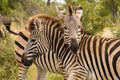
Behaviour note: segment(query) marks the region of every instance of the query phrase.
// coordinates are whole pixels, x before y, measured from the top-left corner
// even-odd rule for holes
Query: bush
[[[6,37],[4,37],[0,38],[0,79],[3,80],[15,80],[17,75],[15,74],[17,73],[16,68],[16,64],[15,60],[14,56],[15,58],[14,53],[13,47],[14,49],[13,45],[13,41],[10,35],[7,34]]]

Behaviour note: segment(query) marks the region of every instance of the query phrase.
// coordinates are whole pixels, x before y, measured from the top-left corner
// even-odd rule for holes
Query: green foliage
[[[59,74],[49,73],[48,75],[48,79],[46,80],[63,80],[63,76]]]
[[[13,45],[13,41],[11,37],[9,36],[11,35],[7,35],[5,39],[5,37],[0,38],[0,79],[3,80],[12,80],[16,78],[16,71],[17,73],[16,68],[15,57],[14,59],[15,55],[14,57]]]
[[[82,6],[83,8],[83,16],[81,21],[83,25],[84,28],[90,33],[94,35],[99,34],[100,34],[104,31],[102,30],[107,27],[111,29],[115,36],[120,36],[120,0],[65,0],[67,4],[63,4],[65,5],[60,5],[64,8],[67,9],[67,5],[69,3],[75,6]],[[36,14],[43,13],[49,14],[55,16],[57,16],[55,8],[58,3],[51,3],[50,7],[49,5],[48,7],[46,3],[44,0],[0,0],[0,14],[6,16],[8,16],[14,20],[17,20],[21,23],[19,24],[13,25],[14,29],[19,29],[20,26],[26,27],[24,22],[31,16]],[[0,80],[16,80],[17,73],[14,52],[13,39],[10,35],[8,33],[6,37],[0,37]],[[29,70],[27,79],[29,80],[33,80],[35,79],[36,71],[33,70],[36,68],[33,68]],[[49,73],[48,80],[60,80],[64,78],[60,75]],[[34,73],[34,75],[30,74],[33,73]],[[115,2],[112,2],[113,1]]]

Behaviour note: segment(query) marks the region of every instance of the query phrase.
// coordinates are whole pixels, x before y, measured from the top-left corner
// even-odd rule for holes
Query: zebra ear
[[[70,4],[68,5],[69,11],[70,16],[72,16],[73,12],[73,9],[71,5]]]
[[[42,31],[43,30],[42,21],[40,18],[35,18],[34,21],[34,25],[35,29]]]
[[[76,10],[76,14],[79,19],[81,19],[83,12],[83,11],[82,7],[78,7]]]
[[[67,13],[65,12],[66,11],[61,8],[57,6],[56,5],[56,10],[59,18],[65,18],[65,17]]]
[[[39,28],[38,23],[38,18],[35,18],[33,22],[35,29],[38,29]]]

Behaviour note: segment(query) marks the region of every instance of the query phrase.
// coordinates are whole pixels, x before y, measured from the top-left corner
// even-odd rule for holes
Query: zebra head
[[[83,28],[81,23],[80,22],[81,17],[82,15],[82,11],[83,13],[82,7],[75,7],[70,5],[68,6],[69,10],[69,14],[65,14],[63,10],[62,12],[59,8],[57,8],[57,12],[58,10],[60,15],[59,16],[63,18],[64,22],[63,26],[64,28],[64,35],[65,43],[69,45],[70,46],[72,51],[75,53],[77,52],[78,48],[81,38],[81,34],[83,29],[81,28]]]
[[[39,43],[38,39],[39,41],[41,37],[42,39],[43,34],[42,36],[42,30],[43,32],[42,27],[40,29],[40,24],[37,23],[39,19],[37,19],[33,21],[37,22],[32,24],[31,23],[31,27],[35,27],[30,30],[32,30],[29,38],[27,44],[25,48],[21,59],[22,63],[26,66],[30,66],[38,55],[40,55],[38,54],[43,52],[39,49],[38,48],[42,46],[38,45]],[[38,27],[39,25],[39,29]]]

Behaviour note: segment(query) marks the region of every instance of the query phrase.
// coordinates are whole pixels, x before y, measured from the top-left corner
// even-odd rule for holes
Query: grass
[[[35,65],[33,65],[29,68],[27,76],[27,80],[35,80],[36,79],[36,75],[37,71]],[[59,74],[52,73],[48,73],[48,75],[47,80],[63,80],[63,76]]]

